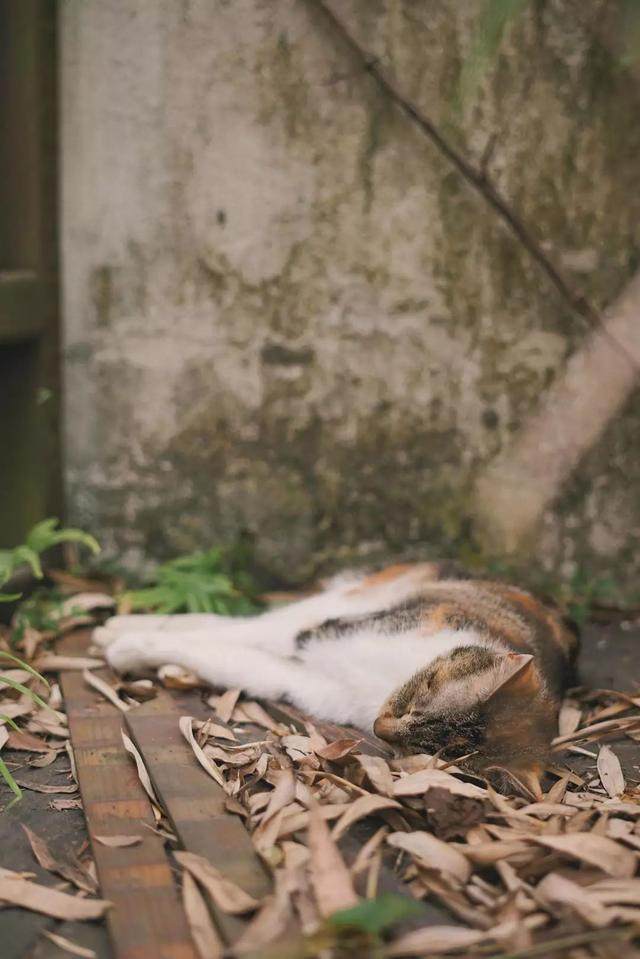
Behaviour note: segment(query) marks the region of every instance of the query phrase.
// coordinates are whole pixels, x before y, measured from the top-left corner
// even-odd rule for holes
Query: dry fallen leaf
[[[582,710],[574,700],[565,699],[560,709],[558,719],[558,732],[560,736],[564,736],[573,733],[579,726],[582,714]]]
[[[35,677],[30,671],[20,668],[10,668],[4,670],[0,669],[0,691],[4,691],[6,687],[2,682],[5,678],[9,683],[14,682],[26,685],[31,685],[34,681]]]
[[[466,883],[472,874],[471,866],[467,858],[451,845],[440,840],[425,831],[406,833],[398,832],[389,834],[386,839],[389,845],[407,852],[421,865],[428,869],[437,871],[445,876],[450,876],[462,883]]]
[[[253,744],[249,744],[246,748],[235,751],[218,746],[214,746],[208,744],[203,747],[204,754],[210,759],[227,765],[236,767],[245,766],[255,761],[258,754]]]
[[[549,790],[546,795],[546,800],[552,803],[562,802],[564,798],[571,777],[567,774],[560,777]]]
[[[41,738],[23,730],[10,730],[7,737],[6,744],[8,748],[23,751],[47,753],[52,748]]]
[[[199,890],[195,881],[188,872],[184,872],[182,878],[182,900],[192,938],[201,959],[221,959],[224,952],[224,946],[211,920],[208,908]]]
[[[83,920],[100,918],[111,905],[109,901],[73,896],[19,877],[7,878],[4,873],[0,877],[0,901],[64,920]]]
[[[368,869],[372,859],[385,839],[389,832],[389,827],[385,825],[376,831],[359,850],[357,855],[351,866],[350,870],[353,877],[357,876],[362,872]]]
[[[179,721],[179,727],[184,737],[191,746],[198,761],[211,778],[215,780],[223,789],[227,786],[221,772],[215,762],[205,754],[203,750],[196,741],[193,731],[193,717],[187,716],[182,716]]]
[[[447,771],[436,769],[424,769],[400,778],[394,783],[393,796],[398,797],[422,795],[430,788],[435,787],[446,789],[453,794],[473,798],[487,798],[488,794],[486,789],[458,779]]]
[[[210,738],[228,740],[232,742],[237,742],[237,737],[233,731],[229,728],[213,722],[210,718],[203,722],[197,721],[193,721],[193,728],[198,731],[198,741],[202,742],[199,736],[204,735],[205,739]]]
[[[55,811],[62,811],[79,809],[83,808],[81,799],[79,797],[72,799],[53,799],[48,804],[49,808]]]
[[[222,722],[229,723],[235,707],[241,693],[241,689],[230,689],[217,697],[213,696],[208,698],[207,702],[214,710]]]
[[[121,712],[125,712],[129,710],[130,706],[119,698],[115,689],[104,680],[85,669],[82,674],[84,681],[120,710]]]
[[[263,906],[237,941],[233,944],[233,954],[255,953],[272,943],[280,941],[284,938],[293,919],[293,912],[285,878],[282,874],[277,874],[275,881],[275,892],[266,899]]]
[[[607,837],[584,832],[565,835],[528,837],[532,841],[597,867],[615,878],[629,878],[634,875],[637,863],[637,856],[617,842]]]
[[[279,810],[270,819],[262,821],[253,832],[251,837],[256,850],[264,857],[268,857],[276,843],[277,839],[284,834],[282,823],[285,817],[289,814],[290,810],[297,810],[297,804],[292,804]]]
[[[356,758],[364,770],[369,780],[378,793],[389,796],[393,796],[393,780],[388,763],[383,758],[360,753]]]
[[[54,857],[47,843],[27,826],[22,822],[22,827],[27,837],[34,855],[40,866],[48,871],[53,872],[68,880],[80,889],[93,894],[98,891],[97,883],[82,865],[78,862],[74,862],[70,859]]]
[[[70,740],[65,741],[65,750],[68,756],[70,764],[70,769],[72,777],[75,783],[78,784],[78,780],[77,769],[75,759],[75,754],[72,746]]]
[[[133,757],[137,770],[140,782],[155,808],[161,808],[157,798],[148,773],[141,755],[131,739],[126,734],[122,729],[121,736],[126,751]]]
[[[22,639],[18,644],[23,651],[25,660],[29,662],[33,659],[38,646],[41,643],[46,640],[46,634],[26,624],[23,629]]]
[[[288,768],[279,771],[275,783],[275,787],[271,795],[260,825],[264,825],[282,809],[292,803],[295,797],[295,780],[292,769]]]
[[[336,842],[348,829],[351,825],[360,819],[386,809],[395,808],[402,808],[400,803],[388,797],[371,794],[359,798],[352,802],[333,828],[332,837]]]
[[[290,812],[292,807],[288,807],[281,811],[284,814],[280,828],[278,832],[278,839],[291,835],[301,830],[308,828],[310,816],[310,810],[306,809],[300,812],[294,811]],[[349,803],[339,803],[337,804],[325,804],[318,807],[318,814],[325,820],[329,820],[339,818],[349,807]]]
[[[242,914],[254,911],[261,903],[247,894],[236,884],[228,879],[205,858],[190,852],[176,851],[174,855],[177,861],[201,884],[218,908],[227,913],[234,914]]]
[[[40,754],[37,758],[29,760],[29,766],[36,768],[43,768],[52,764],[56,760],[58,753],[53,750]]]
[[[463,950],[482,942],[487,939],[487,933],[483,931],[462,928],[458,926],[441,926],[433,925],[411,931],[397,939],[388,946],[386,952],[386,957],[424,956],[444,952]]]
[[[60,613],[63,617],[75,614],[79,610],[85,612],[89,612],[98,609],[108,609],[114,607],[116,604],[114,597],[104,592],[88,591],[74,594],[65,599],[60,608]]]
[[[358,900],[353,887],[349,871],[342,859],[341,855],[330,834],[321,812],[321,807],[314,805],[309,811],[308,842],[310,856],[309,861],[309,875],[320,915],[326,917],[339,910],[348,908],[357,904]]]
[[[463,837],[471,827],[482,821],[485,817],[486,805],[482,800],[456,795],[447,790],[437,787],[433,787],[428,790],[424,797],[425,816],[430,829],[436,837],[446,841],[459,837]]]
[[[43,929],[42,935],[51,941],[60,949],[72,955],[80,957],[83,959],[97,959],[97,953],[93,950],[87,947],[83,947],[60,935]]]
[[[16,782],[22,787],[37,792],[50,794],[65,793],[73,793],[78,791],[78,787],[76,783],[65,785],[53,785],[30,782],[14,777]]]
[[[204,685],[203,681],[193,672],[177,665],[171,664],[167,664],[158,668],[157,677],[165,688],[181,690],[190,690],[199,688]]]
[[[53,672],[69,670],[88,670],[98,668],[104,668],[105,664],[104,660],[91,657],[80,657],[52,654],[54,653],[46,653],[41,656],[33,663],[33,667],[40,672]]]
[[[313,759],[316,768],[319,768],[319,764],[315,756],[315,752],[312,739],[310,737],[296,734],[282,736],[280,742],[286,751],[288,756],[296,763],[305,760]]]
[[[54,736],[58,738],[65,739],[69,739],[69,731],[63,723],[52,720],[45,719],[42,715],[38,715],[29,720],[27,724],[27,730],[39,733],[43,733]]]
[[[551,745],[553,750],[557,750],[566,745],[567,743],[591,738],[601,734],[608,733],[612,731],[627,731],[633,729],[637,729],[640,725],[640,716],[608,720],[592,724],[565,735],[555,737],[552,741]]]
[[[101,836],[93,834],[93,839],[102,845],[113,848],[121,848],[136,845],[142,842],[143,837],[139,835],[123,835]]]
[[[613,751],[608,745],[602,745],[599,750],[597,762],[597,768],[602,784],[612,799],[617,799],[624,793],[625,787],[625,781],[619,759]]]
[[[34,710],[34,702],[4,700],[2,704],[2,716],[0,716],[0,725],[6,723],[6,718],[14,719],[31,714]]]
[[[267,729],[277,734],[281,734],[285,727],[275,721],[265,710],[260,704],[254,701],[243,701],[237,709],[245,721],[250,722]]]
[[[548,873],[538,884],[536,888],[537,895],[552,902],[568,905],[590,926],[597,928],[605,927],[610,924],[612,916],[588,887],[586,888],[557,873]]]
[[[548,802],[542,801],[529,804],[523,807],[513,814],[522,818],[529,816],[533,816],[542,819],[547,819],[551,816],[573,817],[577,811],[574,807],[560,803]]]
[[[136,700],[141,702],[156,698],[157,694],[157,689],[152,680],[148,679],[139,679],[137,680],[121,681],[120,688],[126,695]]]
[[[339,739],[314,749],[317,755],[329,761],[335,761],[343,758],[354,752],[357,747],[362,743],[361,739],[357,740],[349,738],[347,739]]]
[[[606,905],[626,903],[634,905],[640,905],[640,879],[631,878],[626,880],[608,879],[599,881],[591,885],[589,888],[590,893],[598,898],[599,902]]]

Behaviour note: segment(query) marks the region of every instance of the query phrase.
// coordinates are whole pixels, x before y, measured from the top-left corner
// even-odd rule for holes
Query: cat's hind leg
[[[301,630],[312,627],[323,621],[330,615],[339,615],[363,604],[362,598],[352,597],[349,593],[349,587],[344,584],[321,593],[312,595],[296,602],[269,610],[255,616],[245,617],[225,617],[208,614],[193,614],[162,616],[115,616],[93,632],[96,644],[107,648],[118,639],[132,634],[152,636],[163,634],[179,637],[192,635],[196,631],[201,634],[201,638],[217,644],[251,646],[270,650],[284,655],[294,652],[296,637]]]
[[[397,605],[415,593],[422,578],[425,574],[421,566],[392,568],[366,579],[358,579],[355,586],[353,578],[338,581],[322,592],[251,617],[222,617],[209,614],[194,614],[163,616],[117,616],[109,620],[93,634],[97,644],[107,647],[119,637],[125,637],[131,632],[153,634],[159,632],[177,636],[190,634],[197,630],[213,644],[253,646],[286,655],[296,651],[296,636],[327,622],[333,623],[357,616],[367,616]]]

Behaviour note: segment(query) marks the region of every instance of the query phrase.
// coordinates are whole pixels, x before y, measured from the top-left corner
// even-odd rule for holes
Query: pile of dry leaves
[[[47,673],[62,668],[93,668],[103,665],[100,660],[88,657],[70,660],[48,651],[50,642],[77,626],[93,622],[93,610],[114,605],[112,598],[104,594],[93,593],[70,597],[56,607],[55,621],[49,628],[40,630],[20,624],[18,644],[10,642],[18,624],[0,628],[0,652],[8,654],[1,663],[8,668],[0,669],[0,755],[6,756],[8,750],[15,758],[4,765],[16,787],[50,795],[49,806],[53,814],[81,807],[67,722],[58,682],[43,682],[36,673]],[[47,843],[31,829],[23,825],[35,861],[59,880],[55,887],[35,882],[33,873],[0,868],[0,903],[4,906],[17,906],[63,921],[98,919],[104,915],[111,903],[97,897],[99,890],[94,864],[86,840],[77,851],[67,850],[63,856],[53,854]],[[68,758],[68,781],[54,784],[43,782],[30,775],[30,771],[53,765],[61,753]],[[42,934],[65,952],[90,959],[96,954],[51,931],[43,930]],[[25,665],[17,663],[11,658],[17,655]],[[15,800],[8,788],[6,796]]]
[[[454,951],[526,955],[535,941],[585,945],[631,934],[640,921],[640,879],[635,879],[640,843],[640,798],[635,784],[627,785],[614,751],[605,744],[595,751],[582,746],[607,733],[634,732],[640,727],[640,699],[609,692],[567,702],[561,718],[562,732],[553,746],[559,758],[568,749],[587,755],[594,768],[585,777],[555,764],[549,772],[550,787],[541,801],[501,795],[459,768],[428,755],[385,759],[360,739],[329,740],[309,722],[303,734],[276,720],[257,703],[240,701],[237,689],[209,699],[215,714],[204,722],[183,716],[180,726],[201,765],[228,795],[227,808],[243,817],[255,846],[274,874],[274,894],[264,903],[248,902],[240,889],[231,911],[257,913],[234,951],[253,952],[279,940],[278,955],[285,955],[283,941],[297,924],[316,946],[331,944],[328,917],[357,905],[356,882],[366,897],[375,898],[382,864],[390,865],[416,900],[434,899],[455,916],[461,925],[430,925],[397,935],[383,949],[386,956],[434,955]],[[222,878],[194,856],[182,852],[180,861],[223,911],[231,906],[220,899],[218,883]],[[340,848],[343,838],[365,817],[375,825],[347,866]],[[264,739],[248,743],[240,730],[247,722],[265,729]],[[293,938],[291,955],[316,954],[303,952]],[[347,914],[357,926],[358,910]]]
[[[520,957],[560,954],[581,957],[619,953],[634,955],[630,940],[640,931],[640,878],[636,878],[640,845],[640,795],[636,781],[626,782],[615,752],[601,740],[617,735],[640,739],[640,698],[608,690],[576,694],[564,704],[543,800],[497,794],[482,780],[434,756],[390,757],[368,737],[358,739],[318,723],[294,721],[294,711],[242,700],[238,689],[207,697],[212,714],[206,721],[183,715],[179,726],[201,766],[226,794],[226,810],[242,819],[273,880],[272,891],[262,902],[252,898],[203,858],[182,850],[173,853],[182,868],[183,900],[201,956],[212,959],[225,953],[208,909],[248,917],[248,924],[231,952],[236,955],[308,956],[327,955],[433,956],[454,953]],[[46,690],[24,669],[4,672],[45,696],[49,709],[35,708],[32,700],[14,688],[1,694],[0,713],[20,721],[19,733],[0,725],[0,744],[27,751],[30,766],[44,766],[69,747],[66,722],[57,685]],[[78,862],[61,870],[37,836],[29,836],[37,861],[79,888],[78,896],[38,885],[27,875],[0,870],[0,900],[67,918],[95,918],[109,905],[86,895],[98,891],[90,862]],[[45,637],[25,634],[21,650],[39,669],[84,668],[86,681],[124,712],[153,692],[149,680],[137,684],[107,683],[89,671],[101,661],[89,658],[69,663],[42,649]],[[452,918],[434,926],[421,905],[409,923],[398,901],[378,896],[381,877],[390,876],[409,901],[434,903]],[[139,753],[126,735],[124,744],[136,760],[141,779],[162,814]],[[90,611],[96,600],[81,596],[68,603],[75,616],[60,623],[64,630],[78,622],[78,605]],[[169,687],[190,687],[192,679],[168,668],[159,680]],[[73,781],[52,805],[79,801]],[[565,765],[578,756],[580,773]],[[170,840],[172,830],[162,821],[160,825]],[[394,918],[405,920],[391,932]]]

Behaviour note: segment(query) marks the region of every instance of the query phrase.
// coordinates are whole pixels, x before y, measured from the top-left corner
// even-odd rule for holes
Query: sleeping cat
[[[189,669],[214,686],[240,687],[253,696],[284,699],[317,717],[368,729],[403,752],[441,752],[447,759],[469,755],[468,764],[477,770],[504,769],[539,796],[539,776],[555,729],[560,696],[570,677],[578,641],[556,613],[522,590],[505,584],[454,577],[448,564],[422,563],[390,567],[373,575],[355,574],[334,581],[322,592],[254,617],[232,618],[206,614],[115,616],[95,631],[95,641],[105,647],[109,664],[120,672],[136,672],[170,663]]]

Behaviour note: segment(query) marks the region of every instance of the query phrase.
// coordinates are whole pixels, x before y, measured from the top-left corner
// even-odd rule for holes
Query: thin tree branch
[[[476,480],[474,513],[476,534],[490,552],[517,553],[528,543],[546,509],[557,497],[564,483],[616,414],[620,411],[637,382],[640,365],[640,270],[608,309],[602,322],[586,336],[584,341],[569,359],[532,414],[527,418],[514,438],[486,467]]]
[[[375,82],[381,91],[432,143],[469,184],[481,195],[546,275],[564,301],[576,315],[593,327],[598,327],[637,372],[640,368],[620,343],[616,341],[602,325],[600,315],[584,296],[572,290],[558,269],[546,254],[533,234],[489,179],[484,171],[475,167],[451,145],[430,118],[400,92],[393,80],[388,77],[379,59],[363,48],[344,23],[324,0],[312,0],[314,6],[319,9]]]

